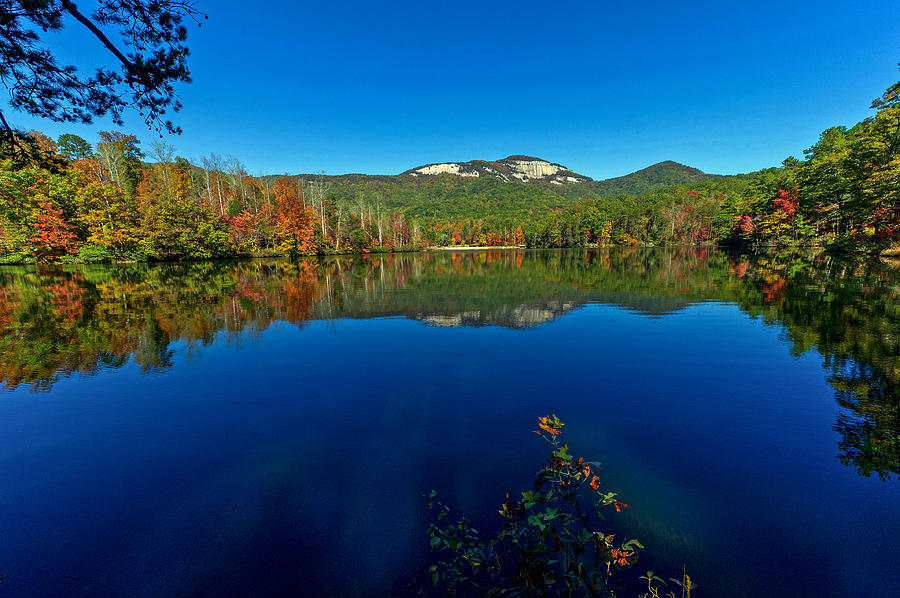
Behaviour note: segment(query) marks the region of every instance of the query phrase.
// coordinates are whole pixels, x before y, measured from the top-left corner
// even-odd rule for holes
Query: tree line
[[[673,245],[722,244],[752,246],[819,246],[870,251],[900,250],[900,81],[872,103],[875,114],[851,127],[837,126],[823,131],[815,144],[804,152],[803,159],[788,157],[781,166],[743,175],[707,178],[637,194],[619,194],[608,197],[591,197],[590,184],[573,185],[568,194],[580,198],[571,206],[546,206],[526,214],[502,214],[503,202],[495,202],[493,208],[466,217],[426,219],[429,240],[439,244],[520,244],[523,240],[529,247],[578,247],[596,245]],[[511,231],[525,231],[521,236]]]
[[[443,246],[476,245],[486,246],[525,245],[532,247],[574,247],[614,245],[668,245],[815,246],[868,251],[897,250],[900,237],[900,106],[897,82],[872,103],[875,114],[851,127],[838,126],[824,130],[815,144],[803,152],[803,158],[788,157],[779,167],[736,176],[711,176],[668,162],[628,176],[628,186],[607,181],[560,186],[492,180],[486,177],[462,178],[447,174],[427,178],[346,176],[329,178],[335,196],[348,199],[358,195],[379,197],[398,212],[417,215],[422,225],[425,244]],[[623,188],[648,190],[623,193]],[[630,179],[640,174],[638,186]],[[654,181],[666,186],[654,189]]]
[[[841,249],[897,250],[900,232],[900,84],[896,83],[872,104],[876,114],[849,128],[841,126],[827,129],[800,160],[789,156],[781,166],[745,175],[714,177],[638,194],[582,198],[587,188],[573,184],[574,203],[539,185],[490,181],[463,181],[449,174],[422,181],[399,177],[251,176],[239,159],[211,154],[195,162],[176,156],[174,148],[163,141],[152,142],[148,157],[135,136],[117,132],[101,132],[95,146],[77,136],[64,133],[56,142],[37,132],[28,133],[44,156],[23,165],[9,152],[0,155],[0,262],[204,259],[229,256],[298,255],[404,250],[436,246],[494,246],[571,247],[615,245],[715,244],[785,246],[817,245]]]
[[[896,83],[871,105],[877,113],[849,128],[842,126],[827,128],[801,158],[788,157],[779,168],[771,168],[747,175],[716,178],[638,195],[586,200],[567,208],[549,212],[525,224],[527,244],[538,247],[570,247],[596,244],[699,244],[714,243],[751,246],[791,246],[812,245],[843,249],[875,250],[898,249],[900,230],[900,83]]]
[[[150,163],[136,136],[117,132],[101,132],[95,146],[75,135],[65,134],[55,141],[33,130],[29,135],[44,156],[25,165],[14,161],[11,153],[1,157],[0,174],[0,262],[59,261],[93,262],[198,259],[237,256],[393,251],[421,247],[424,243],[418,221],[409,222],[402,214],[388,212],[381,201],[359,197],[354,203],[336,201],[320,177],[251,176],[239,160],[210,154],[196,164],[175,154],[174,147],[160,140],[151,145]]]

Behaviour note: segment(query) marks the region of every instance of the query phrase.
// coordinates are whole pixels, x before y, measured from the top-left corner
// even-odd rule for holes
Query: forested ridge
[[[211,154],[193,162],[176,155],[175,148],[160,140],[143,149],[136,136],[115,132],[100,132],[96,145],[69,133],[55,141],[34,131],[30,133],[43,154],[24,164],[9,152],[0,157],[0,263],[69,261],[86,262],[192,259],[244,256],[391,251],[455,245],[554,247],[623,245],[726,244],[750,246],[813,246],[866,251],[897,251],[900,228],[900,82],[873,103],[874,115],[852,126],[827,128],[801,158],[788,157],[780,167],[737,176],[715,176],[672,162],[664,162],[624,177],[564,185],[439,174],[434,176],[303,175],[251,176],[240,160]]]

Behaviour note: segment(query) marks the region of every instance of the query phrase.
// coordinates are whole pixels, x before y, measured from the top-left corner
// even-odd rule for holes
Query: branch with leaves
[[[157,132],[180,133],[181,129],[166,117],[169,111],[178,112],[182,107],[174,85],[191,81],[187,60],[188,54],[186,20],[199,24],[206,17],[192,0],[102,0],[86,15],[72,0],[0,0],[0,81],[9,90],[11,108],[58,122],[91,123],[95,117],[110,115],[116,124],[121,125],[124,111],[129,108],[139,112],[149,127]],[[118,66],[100,66],[91,74],[81,74],[74,65],[62,65],[45,42],[44,35],[65,29],[67,17],[73,19],[92,33],[113,57]],[[42,155],[34,153],[28,135],[14,129],[0,111],[0,151],[22,159],[39,159]]]
[[[551,446],[550,455],[536,475],[533,489],[522,493],[520,498],[507,497],[499,512],[505,521],[495,537],[485,541],[465,515],[451,524],[441,524],[451,510],[438,500],[435,490],[429,495],[428,508],[437,511],[437,521],[429,527],[430,547],[443,557],[430,566],[432,586],[438,591],[456,595],[503,596],[537,595],[544,596],[613,596],[619,588],[618,576],[632,567],[638,560],[637,550],[644,548],[636,538],[617,543],[615,534],[601,532],[600,525],[610,508],[620,512],[629,505],[618,500],[616,493],[602,490],[598,474],[600,464],[571,456],[568,445],[561,441],[563,422],[555,415],[539,418],[536,433]],[[648,596],[657,596],[662,579],[648,571]],[[696,587],[684,576],[689,589]]]

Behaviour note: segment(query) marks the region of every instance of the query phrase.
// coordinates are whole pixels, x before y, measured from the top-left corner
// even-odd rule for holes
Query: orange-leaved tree
[[[309,254],[315,252],[315,234],[314,221],[315,215],[309,206],[305,204],[296,184],[291,178],[285,176],[278,179],[273,186],[274,198],[277,205],[278,213],[277,221],[282,240],[280,249],[291,254]]]

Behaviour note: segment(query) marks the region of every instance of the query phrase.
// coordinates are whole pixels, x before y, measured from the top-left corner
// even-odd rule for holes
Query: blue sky
[[[185,108],[176,118],[185,134],[167,140],[191,160],[212,152],[239,157],[251,174],[308,172],[394,174],[424,163],[498,158],[525,153],[557,162],[595,178],[615,177],[663,160],[675,160],[709,172],[729,174],[778,165],[787,155],[800,155],[826,126],[855,123],[870,114],[869,102],[900,77],[900,0],[730,3],[716,2],[515,2],[257,2],[199,0],[210,19],[189,35],[194,83],[180,89]],[[72,30],[50,38],[62,57],[86,67],[106,57],[96,41]],[[114,128],[107,120],[88,126],[59,125],[7,111],[13,124],[57,134],[74,131],[94,143],[97,131]],[[123,128],[148,142],[154,138],[138,118],[130,117]]]

